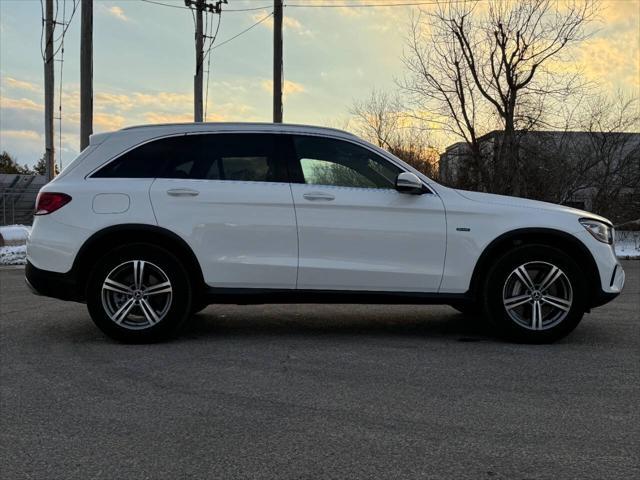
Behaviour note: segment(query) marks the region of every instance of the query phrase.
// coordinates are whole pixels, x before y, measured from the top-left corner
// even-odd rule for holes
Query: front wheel
[[[168,251],[156,246],[144,244],[138,244],[116,248],[99,260],[90,275],[87,287],[87,304],[90,315],[97,326],[111,338],[124,342],[144,343],[165,339],[174,334],[188,317],[191,310],[191,284],[189,276],[178,259]]]
[[[496,328],[500,334],[512,340],[527,343],[550,343],[568,335],[580,322],[586,309],[587,284],[578,266],[570,256],[556,248],[542,245],[528,245],[511,250],[498,260],[489,271],[484,286],[484,308],[490,321]]]

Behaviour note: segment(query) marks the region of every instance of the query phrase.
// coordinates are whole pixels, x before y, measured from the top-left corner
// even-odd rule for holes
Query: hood
[[[540,201],[508,196],[478,192],[461,190],[454,190],[461,196],[469,200],[482,203],[521,208],[568,214],[574,216],[591,218],[612,225],[608,219],[590,212],[561,205]]]

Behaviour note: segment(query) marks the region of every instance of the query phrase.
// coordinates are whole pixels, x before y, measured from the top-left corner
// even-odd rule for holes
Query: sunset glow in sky
[[[285,8],[284,67],[286,83],[285,88],[284,118],[286,122],[339,125],[346,117],[353,100],[366,97],[372,88],[395,90],[395,80],[404,74],[401,58],[411,13],[417,6],[368,8]],[[94,131],[101,132],[136,124],[193,120],[192,98],[194,65],[193,22],[190,10],[155,5],[137,0],[94,1]],[[33,164],[44,151],[43,88],[43,64],[40,50],[41,6],[39,0],[0,0],[0,149],[14,154],[20,163]],[[271,17],[245,34],[213,51],[207,111],[208,121],[271,121],[272,21]],[[591,37],[572,53],[571,68],[581,68],[586,76],[606,91],[623,90],[632,96],[640,93],[640,0],[604,1],[598,21],[593,23]],[[79,43],[80,15],[78,11],[66,35],[62,83],[62,153],[63,165],[72,160],[79,148]],[[217,42],[223,42],[271,13],[272,0],[229,0],[228,11],[223,11]],[[358,3],[354,0],[298,0],[296,4]],[[157,0],[179,6],[184,5],[182,0]],[[60,80],[60,66],[56,63],[56,91]],[[263,7],[256,10],[235,13],[229,10]],[[408,0],[386,0],[382,3],[403,3]],[[67,17],[71,10],[73,1],[67,0]],[[381,3],[377,0],[366,0],[359,3]],[[63,0],[59,0],[61,21]],[[56,122],[56,151],[58,143]]]

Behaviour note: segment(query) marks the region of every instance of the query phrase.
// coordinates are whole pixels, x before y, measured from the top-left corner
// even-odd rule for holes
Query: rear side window
[[[95,173],[92,177],[103,178],[155,178],[163,171],[167,164],[168,159],[172,157],[175,152],[179,151],[185,147],[185,136],[173,137],[152,141],[135,148],[125,153]]]
[[[278,153],[276,136],[267,134],[198,134],[157,140],[141,146],[125,154],[101,170],[94,176],[103,177],[199,179],[270,182],[287,182],[286,162]]]

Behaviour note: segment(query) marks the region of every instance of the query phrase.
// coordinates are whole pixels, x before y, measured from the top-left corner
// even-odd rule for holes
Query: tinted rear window
[[[165,138],[147,143],[126,153],[97,172],[94,176],[104,178],[173,178],[248,181],[279,182],[287,181],[285,159],[277,154],[276,136],[267,134],[202,134]]]
[[[167,160],[173,156],[174,152],[178,151],[185,146],[185,136],[173,137],[152,141],[135,148],[125,153],[95,173],[92,177],[105,178],[155,178],[163,171],[167,163]]]

